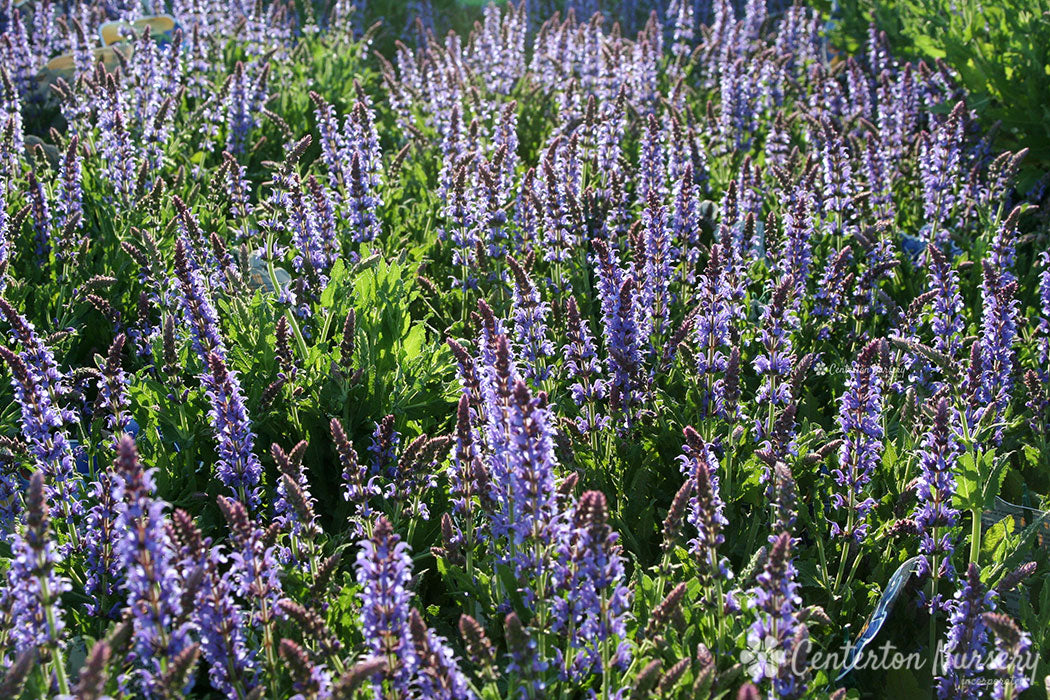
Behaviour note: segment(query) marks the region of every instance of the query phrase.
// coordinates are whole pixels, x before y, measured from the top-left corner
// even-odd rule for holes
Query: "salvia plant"
[[[296,698],[305,699],[1040,697],[1050,677],[1050,585],[1044,538],[1050,536],[1050,288],[1045,185],[1017,186],[1027,151],[999,151],[953,65],[899,58],[876,25],[855,50],[837,45],[820,3],[539,0],[497,3],[383,2],[0,1],[0,599],[0,698]]]

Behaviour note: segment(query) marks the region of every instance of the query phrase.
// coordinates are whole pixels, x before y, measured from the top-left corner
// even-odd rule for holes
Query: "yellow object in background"
[[[175,19],[169,15],[155,15],[140,18],[129,23],[124,21],[113,21],[102,24],[99,29],[100,41],[104,47],[123,41],[132,41],[142,33],[143,28],[148,27],[152,35],[170,35],[176,25]]]
[[[58,78],[64,78],[67,82],[72,80],[75,74],[76,66],[73,54],[67,53],[53,58],[38,72],[36,79],[39,86],[47,93],[47,86],[55,83]],[[118,62],[115,49],[111,47],[102,47],[93,49],[92,65],[101,61],[108,70],[112,70],[117,66]]]

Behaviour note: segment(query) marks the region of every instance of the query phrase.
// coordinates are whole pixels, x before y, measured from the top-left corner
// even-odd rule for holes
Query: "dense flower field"
[[[818,10],[774,2],[541,2],[480,8],[470,36],[439,31],[444,18],[427,2],[408,3],[396,24],[368,5],[175,0],[161,18],[126,0],[0,2],[0,407],[0,697],[458,698],[1009,697],[1042,692],[1050,643],[1050,592],[1041,508],[1050,492],[1050,274],[1044,177],[1030,190],[1015,183],[1025,153],[997,152],[947,65],[899,62],[875,27],[857,56],[837,53]]]

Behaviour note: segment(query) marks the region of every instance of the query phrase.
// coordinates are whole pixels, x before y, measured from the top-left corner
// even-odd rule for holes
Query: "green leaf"
[[[1040,462],[1040,451],[1034,446],[1026,444],[1022,446],[1022,451],[1028,464],[1033,467],[1038,467]]]
[[[1008,553],[1009,536],[1014,532],[1014,517],[1006,516],[991,526],[985,534],[981,546],[981,561],[1002,562]]]
[[[913,672],[905,669],[893,670],[887,673],[885,690],[886,690],[884,697],[897,698],[914,698],[925,697],[930,692],[920,685]]]
[[[959,457],[956,474],[957,487],[954,502],[957,508],[964,511],[970,511],[983,508],[983,499],[980,486],[980,475],[972,452],[965,452]]]
[[[513,571],[507,564],[499,564],[497,567],[497,575],[503,589],[502,593],[508,596],[514,609],[522,615],[528,608],[526,605],[519,589],[519,584]]]
[[[403,352],[403,357],[410,360],[416,359],[419,355],[425,341],[426,334],[423,324],[415,324],[411,329],[408,334],[404,339],[402,348]]]
[[[993,507],[995,497],[999,495],[1002,483],[1005,476],[1005,469],[1008,463],[1009,453],[998,457],[995,449],[987,451],[982,455],[980,473],[983,486],[982,491],[983,508],[987,509]]]

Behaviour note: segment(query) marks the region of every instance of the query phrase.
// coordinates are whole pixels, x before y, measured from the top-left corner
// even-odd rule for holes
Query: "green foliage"
[[[1028,183],[1050,167],[1050,42],[1050,0],[848,0],[842,4],[841,42],[846,46],[856,48],[865,44],[867,28],[871,21],[887,34],[893,54],[905,59],[943,60],[958,73],[961,86],[966,91],[968,104],[982,116],[986,128],[1001,122],[999,142],[1003,148],[1012,150],[1031,149],[1026,164],[1029,174]]]

